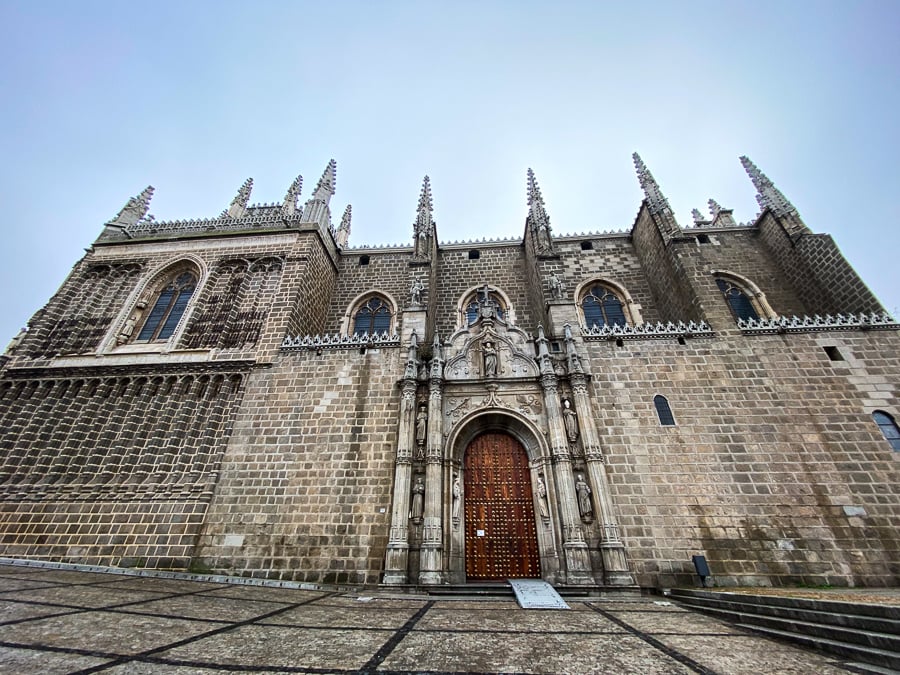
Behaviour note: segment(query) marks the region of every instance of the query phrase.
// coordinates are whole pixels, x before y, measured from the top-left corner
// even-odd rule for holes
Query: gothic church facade
[[[458,584],[518,577],[543,578],[558,586],[623,587],[693,584],[692,554],[705,554],[718,584],[893,585],[900,570],[900,328],[856,275],[828,235],[811,232],[793,205],[751,161],[742,158],[763,210],[747,225],[711,199],[709,218],[695,210],[693,225],[681,227],[649,169],[634,155],[644,199],[628,232],[555,235],[536,178],[527,172],[528,211],[523,238],[463,244],[439,242],[426,176],[409,247],[349,247],[351,207],[334,229],[331,214],[337,167],[331,161],[310,198],[300,206],[301,179],[294,180],[281,204],[251,205],[249,179],[219,218],[161,222],[148,215],[152,187],[128,202],[3,356],[0,369],[0,556],[117,566],[184,569],[321,583],[407,585]]]

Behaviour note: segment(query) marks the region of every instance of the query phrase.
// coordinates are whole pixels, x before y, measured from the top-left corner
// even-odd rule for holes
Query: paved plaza
[[[763,638],[663,599],[569,601],[572,610],[522,610],[510,599],[435,600],[421,597],[306,590],[20,566],[0,565],[0,673],[293,673],[787,673],[848,673],[843,660]]]

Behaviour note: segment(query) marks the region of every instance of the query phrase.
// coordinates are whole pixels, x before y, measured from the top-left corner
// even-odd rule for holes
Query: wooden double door
[[[486,433],[474,439],[466,450],[464,462],[464,481],[466,574],[467,580],[502,580],[508,578],[540,578],[540,561],[536,530],[530,471],[526,451],[516,439],[504,433]]]

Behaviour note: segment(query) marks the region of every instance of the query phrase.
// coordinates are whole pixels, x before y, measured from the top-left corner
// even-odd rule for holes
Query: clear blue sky
[[[1,339],[8,339],[45,303],[108,220],[148,183],[157,187],[150,212],[160,219],[211,217],[227,206],[245,177],[256,179],[252,202],[279,202],[296,174],[305,176],[304,201],[331,156],[338,161],[337,193],[331,205],[337,220],[347,202],[353,205],[352,245],[410,241],[421,177],[431,175],[440,240],[521,235],[525,223],[525,169],[535,169],[556,233],[630,228],[642,198],[629,156],[640,151],[685,226],[711,196],[747,222],[759,211],[737,156],[748,154],[793,202],[813,231],[829,233],[889,310],[900,309],[900,273],[897,217],[900,80],[900,2],[703,2],[699,3],[527,2],[13,2],[2,0],[0,55],[0,173],[3,214]]]

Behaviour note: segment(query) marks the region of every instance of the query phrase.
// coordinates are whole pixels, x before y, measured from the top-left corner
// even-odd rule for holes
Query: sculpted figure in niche
[[[411,518],[416,523],[420,522],[422,518],[424,510],[424,498],[425,488],[424,479],[422,476],[418,476],[415,481],[413,492],[411,508]]]
[[[459,522],[461,490],[459,480],[459,474],[454,474],[452,489],[452,520],[457,523]]]
[[[124,344],[130,340],[137,324],[143,314],[143,310],[147,307],[147,303],[145,300],[141,300],[136,304],[135,309],[131,315],[126,321],[116,339],[117,344]]]
[[[590,520],[593,516],[591,501],[591,491],[582,474],[578,474],[575,486],[576,490],[580,515],[585,520]]]
[[[539,500],[539,511],[541,519],[549,519],[549,513],[547,503],[547,490],[542,475],[539,475],[537,480]]]
[[[570,400],[566,399],[563,402],[563,414],[566,431],[569,442],[574,444],[577,440],[579,435],[579,430],[578,426],[577,415],[575,411],[571,409]]]
[[[555,272],[550,274],[549,284],[551,293],[551,297],[555,299],[561,299],[563,292],[564,288],[562,282],[559,278]]]
[[[421,405],[419,408],[416,419],[416,442],[420,449],[420,452],[425,443],[427,435],[427,420],[428,418],[425,406]]]
[[[411,299],[411,305],[422,305],[422,294],[425,289],[425,287],[420,277],[416,277],[410,289]]]
[[[498,358],[496,349],[492,341],[487,341],[483,343],[484,371],[484,377],[496,377],[498,370]]]

